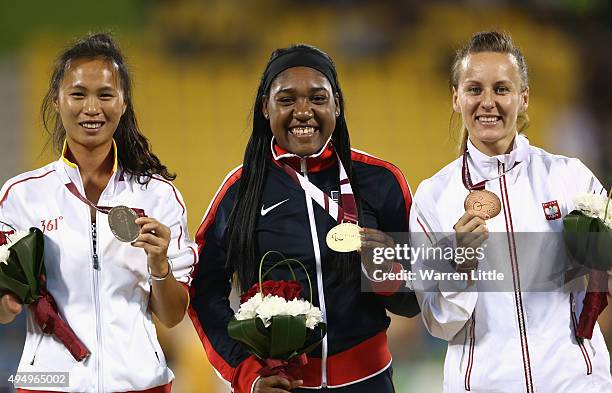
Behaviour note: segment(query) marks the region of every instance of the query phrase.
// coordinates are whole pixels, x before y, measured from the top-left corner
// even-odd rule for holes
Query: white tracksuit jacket
[[[22,174],[8,181],[0,190],[0,219],[19,229],[37,227],[45,232],[45,260],[49,291],[55,298],[61,315],[91,352],[90,358],[78,363],[59,341],[50,335],[42,335],[32,316],[28,315],[27,335],[18,372],[69,372],[70,388],[44,388],[40,389],[76,392],[118,392],[149,389],[173,381],[174,375],[166,365],[164,355],[158,342],[149,304],[151,290],[144,251],[117,240],[110,231],[107,214],[97,213],[97,250],[93,251],[90,208],[71,193],[64,185],[72,181],[84,196],[83,185],[78,168],[63,158],[40,169]],[[168,255],[173,263],[173,273],[180,282],[187,284],[197,253],[187,231],[185,206],[180,193],[171,183],[157,176],[152,179],[146,188],[138,184],[128,175],[122,176],[120,168],[115,170],[97,205],[110,207],[120,205],[143,209],[147,216],[155,218],[170,228],[172,233]],[[94,252],[97,252],[99,268],[94,268]]]
[[[485,292],[452,290],[439,284],[434,291],[417,293],[424,323],[431,334],[448,341],[444,372],[444,392],[536,392],[541,393],[590,392],[612,392],[612,380],[610,376],[610,357],[599,326],[595,327],[592,340],[577,341],[574,334],[574,318],[579,318],[585,293],[584,287],[541,292],[522,292],[515,290],[503,292]],[[525,136],[517,135],[511,154],[491,157],[485,155],[468,142],[468,165],[473,185],[487,178],[486,189],[496,194],[502,202],[502,213],[487,221],[488,232],[562,232],[562,217],[574,209],[573,198],[580,193],[602,192],[601,184],[579,160],[551,154],[530,145]],[[452,234],[454,225],[464,213],[463,202],[468,193],[462,181],[462,160],[461,156],[421,184],[415,194],[410,226],[416,237],[423,238],[425,231],[434,244],[441,233]],[[514,257],[526,259],[525,252],[537,251],[538,258],[545,258],[548,252],[546,244],[522,244],[516,240],[516,252],[511,253],[511,244],[496,254],[510,266],[517,263]],[[543,204],[556,201],[561,213],[558,218],[546,217]],[[520,284],[520,272],[514,279]],[[514,168],[497,178],[509,168]]]

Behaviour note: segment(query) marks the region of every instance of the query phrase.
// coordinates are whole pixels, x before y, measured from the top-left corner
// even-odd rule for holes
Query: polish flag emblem
[[[542,204],[545,216],[547,220],[555,220],[561,218],[561,214],[559,206],[557,200],[556,200],[548,202]]]

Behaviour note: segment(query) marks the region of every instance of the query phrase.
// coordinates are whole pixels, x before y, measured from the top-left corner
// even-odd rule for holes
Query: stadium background
[[[142,130],[149,138],[157,155],[179,176],[175,182],[187,202],[191,235],[195,233],[205,210],[225,174],[241,162],[243,150],[249,135],[250,115],[259,79],[271,50],[304,41],[327,51],[335,60],[346,99],[347,118],[353,146],[397,164],[404,172],[412,189],[455,157],[456,134],[448,128],[451,113],[448,77],[453,51],[476,31],[499,28],[510,33],[524,52],[530,68],[531,88],[529,137],[532,143],[555,153],[581,157],[609,188],[612,174],[612,110],[612,53],[611,6],[604,0],[472,1],[323,1],[270,0],[256,1],[220,0],[110,0],[92,3],[73,0],[16,2],[0,0],[0,182],[57,158],[50,149],[43,150],[46,140],[38,110],[48,85],[52,63],[59,51],[75,38],[92,31],[112,31],[122,47],[134,76],[135,106]],[[425,333],[420,319],[394,318],[390,332],[397,392],[441,392],[442,367],[446,344]],[[191,323],[187,320],[173,330],[159,329],[159,335],[177,379],[173,391],[180,393],[210,393],[227,391],[213,373]],[[0,393],[12,391],[6,377],[14,371],[21,352],[25,324],[23,315],[14,323],[0,328]],[[612,344],[612,312],[608,308],[600,322],[608,343]]]

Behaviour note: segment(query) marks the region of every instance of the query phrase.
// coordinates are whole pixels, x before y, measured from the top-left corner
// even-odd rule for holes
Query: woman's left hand
[[[395,243],[392,237],[382,231],[371,228],[361,228],[360,232],[361,234],[361,247],[360,251],[362,258],[362,263],[370,275],[374,270],[381,269],[385,272],[390,271],[394,260],[386,260],[379,264],[374,263],[373,258],[373,253],[375,248],[395,248]]]
[[[140,227],[140,234],[136,240],[131,245],[135,247],[143,248],[147,256],[147,262],[151,271],[151,274],[157,277],[164,277],[168,274],[169,264],[167,260],[167,252],[171,235],[170,229],[155,219],[150,217],[140,217],[135,221]]]

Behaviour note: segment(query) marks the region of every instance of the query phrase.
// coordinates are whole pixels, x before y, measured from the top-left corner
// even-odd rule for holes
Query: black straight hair
[[[177,176],[169,172],[156,155],[152,152],[147,138],[140,132],[132,101],[132,84],[130,74],[123,56],[118,46],[108,33],[96,33],[79,40],[73,45],[62,52],[55,62],[48,89],[41,106],[41,114],[45,130],[49,133],[49,141],[56,152],[60,154],[66,136],[66,132],[59,115],[54,106],[58,99],[59,87],[72,61],[79,59],[103,59],[111,64],[117,71],[120,82],[126,108],[113,135],[117,146],[117,158],[120,166],[127,173],[136,177],[137,182],[144,185],[148,183],[153,175],[159,175],[168,180],[174,180]]]
[[[256,281],[259,262],[256,256],[257,250],[255,232],[259,209],[255,208],[260,204],[269,161],[272,133],[268,120],[263,116],[262,107],[268,93],[263,88],[271,62],[279,56],[293,50],[309,50],[327,59],[332,65],[336,79],[332,85],[336,85],[339,98],[340,111],[332,137],[333,145],[348,175],[357,204],[358,214],[362,217],[358,185],[353,176],[350,139],[344,113],[344,98],[337,79],[335,65],[328,54],[310,45],[300,44],[274,50],[262,75],[254,103],[252,132],[245,151],[238,193],[230,217],[228,227],[228,247],[226,269],[235,274],[234,285],[243,293]],[[338,269],[342,279],[351,281],[360,275],[360,263],[358,253],[352,253],[338,253],[334,259],[334,268]]]

